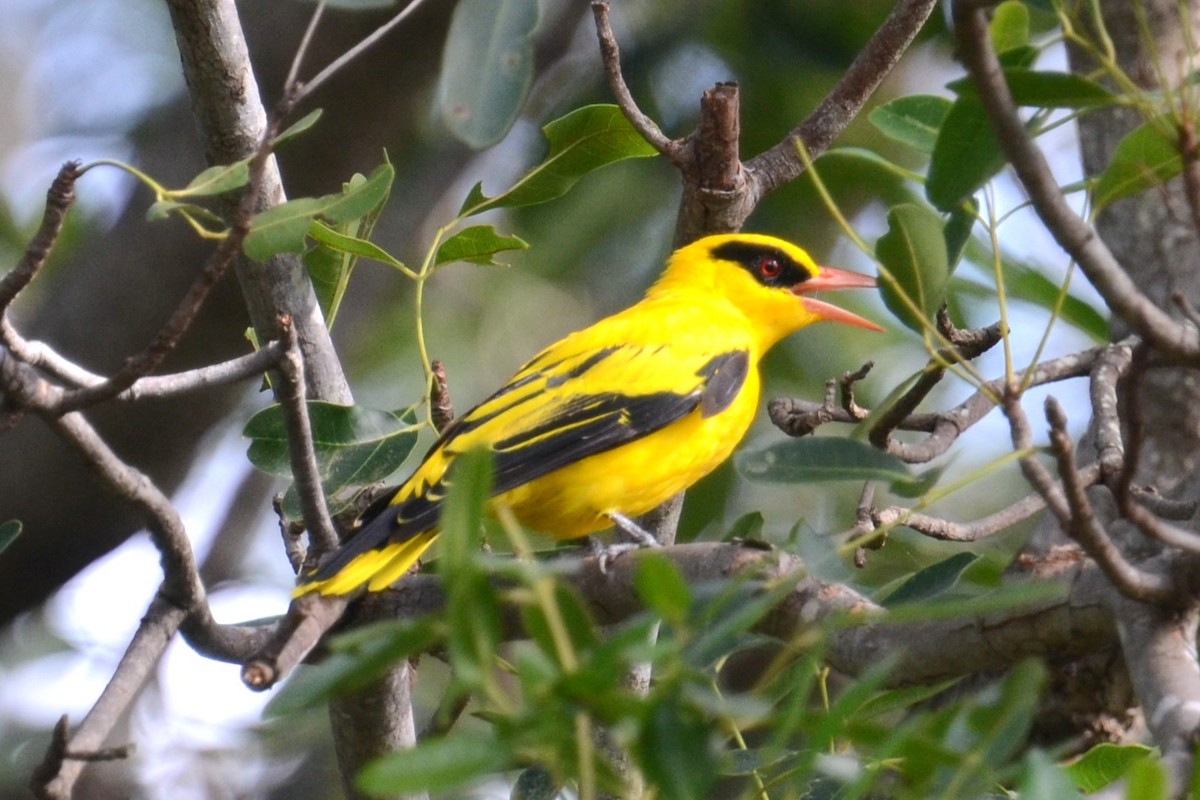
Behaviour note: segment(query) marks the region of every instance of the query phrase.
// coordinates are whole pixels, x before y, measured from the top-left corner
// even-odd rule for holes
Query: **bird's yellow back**
[[[457,455],[478,446],[493,452],[496,490],[491,504],[507,506],[524,525],[561,539],[578,537],[610,527],[613,513],[634,517],[654,508],[711,471],[729,456],[753,421],[760,395],[759,360],[781,337],[828,316],[831,307],[800,297],[799,285],[818,282],[850,274],[818,268],[803,250],[771,236],[733,234],[705,238],[674,253],[663,275],[640,302],[544,349],[492,396],[453,422],[414,473],[323,567],[303,580],[297,590],[341,595],[365,584],[370,591],[385,588],[404,574],[436,536],[436,522],[449,471]],[[841,320],[871,326],[847,313],[834,309]],[[845,285],[866,285],[860,276]]]

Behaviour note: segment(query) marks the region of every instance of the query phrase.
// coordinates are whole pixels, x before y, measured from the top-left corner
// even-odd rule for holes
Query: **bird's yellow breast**
[[[492,503],[509,507],[523,525],[558,539],[576,538],[610,527],[612,511],[635,517],[648,512],[702,478],[727,459],[753,422],[760,393],[759,374],[754,366],[730,407],[706,419],[699,408],[663,429],[614,450],[594,455],[497,496]]]

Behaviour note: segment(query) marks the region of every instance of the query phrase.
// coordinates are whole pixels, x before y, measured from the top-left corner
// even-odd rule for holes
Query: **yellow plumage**
[[[674,252],[662,277],[638,304],[561,339],[538,354],[493,395],[449,425],[410,478],[381,506],[374,507],[342,548],[316,571],[302,577],[295,593],[345,594],[364,586],[371,591],[382,590],[404,575],[434,540],[447,469],[458,454],[480,446],[492,451],[495,467],[493,505],[507,506],[524,525],[559,539],[577,538],[612,526],[612,514],[636,516],[649,511],[711,471],[729,456],[754,419],[760,394],[759,360],[772,345],[790,333],[824,318],[878,330],[874,324],[838,308],[804,296],[812,291],[873,286],[871,278],[817,266],[802,249],[773,237],[749,234],[709,236]]]

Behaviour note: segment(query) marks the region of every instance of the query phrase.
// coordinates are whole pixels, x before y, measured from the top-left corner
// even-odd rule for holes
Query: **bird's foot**
[[[634,540],[640,547],[659,547],[660,543],[653,534],[643,528],[632,519],[618,512],[609,512],[608,516],[615,524],[619,528]]]
[[[656,538],[630,518],[618,512],[610,512],[608,515],[615,525],[636,541],[615,543],[605,546],[593,537],[587,537],[588,546],[597,560],[601,574],[607,574],[608,567],[619,555],[646,547],[659,547],[660,545]]]

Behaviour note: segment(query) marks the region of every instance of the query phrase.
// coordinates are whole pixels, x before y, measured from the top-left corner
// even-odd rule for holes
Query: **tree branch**
[[[1032,455],[1032,436],[1027,419],[1016,395],[1006,391],[1004,399],[1004,410],[1010,424],[1014,449],[1027,453],[1018,461],[1027,479],[1042,496],[1064,531],[1095,559],[1118,590],[1127,596],[1145,602],[1174,603],[1181,600],[1173,581],[1163,574],[1145,572],[1130,564],[1101,527],[1094,514],[1075,463],[1073,443],[1066,431],[1066,418],[1056,401],[1048,397],[1046,404],[1047,418],[1051,425],[1051,442],[1062,480],[1061,487]]]
[[[909,463],[925,463],[946,452],[958,437],[996,407],[996,398],[1003,395],[1006,379],[1002,377],[982,384],[976,392],[958,405],[945,411],[931,414],[911,414],[897,424],[894,429],[926,432],[930,434],[925,440],[915,443],[889,441],[887,451]],[[796,398],[776,398],[768,404],[768,413],[773,423],[788,435],[807,435],[826,422],[857,423],[859,418],[833,406],[828,396],[823,404]],[[1040,363],[1028,371],[1026,385],[1031,387],[1087,375],[1106,348],[1094,348]]]
[[[671,139],[663,134],[657,124],[640,110],[624,80],[621,69],[619,46],[612,30],[609,18],[610,7],[608,2],[598,0],[591,4],[599,41],[602,62],[612,95],[623,114],[637,132],[657,151],[678,167],[682,167],[684,161],[682,152],[684,148],[683,142]]]
[[[71,753],[87,753],[99,750],[117,722],[149,678],[171,639],[186,615],[186,611],[160,593],[151,603],[114,673],[98,699],[73,735],[59,747],[52,746],[46,759],[34,774],[31,787],[37,797],[47,800],[70,800],[74,785],[87,762],[82,759],[71,757]]]
[[[953,6],[959,56],[971,77],[1004,153],[1024,187],[1039,217],[1061,247],[1073,258],[1112,311],[1158,350],[1177,359],[1195,362],[1200,356],[1200,331],[1174,319],[1155,304],[1128,275],[1093,228],[1077,216],[1066,202],[1041,151],[1033,141],[1020,118],[989,37],[986,11],[976,3],[956,2]]]
[[[60,233],[68,210],[75,200],[74,187],[79,174],[79,161],[69,161],[61,167],[47,192],[46,205],[39,228],[17,265],[0,279],[0,318],[5,316],[8,308],[19,292],[31,282],[44,265]]]
[[[167,0],[194,114],[199,126],[208,164],[229,164],[257,152],[267,140],[268,119],[261,102],[234,0]],[[252,266],[243,257],[234,267],[260,342],[279,338],[274,326],[281,314],[292,319],[303,354],[309,393],[315,398],[348,405],[354,402],[306,271],[299,258],[289,253]],[[274,157],[265,160],[258,211],[286,200]]]
[[[870,518],[876,528],[889,525],[902,525],[934,539],[958,542],[973,542],[1000,532],[1032,516],[1046,507],[1046,502],[1040,494],[1034,493],[999,511],[969,523],[959,523],[914,512],[910,509],[896,506],[870,510]],[[1100,478],[1099,465],[1091,465],[1079,470],[1079,480],[1084,487],[1094,485]]]
[[[1104,598],[1112,591],[1102,572],[1084,558],[1068,559],[1051,567],[1028,561],[1021,568],[1032,578],[1061,581],[1065,588],[1062,596],[996,612],[917,622],[893,622],[886,610],[847,587],[811,578],[799,558],[754,544],[698,543],[655,549],[654,556],[669,558],[689,586],[744,579],[757,588],[791,580],[796,586],[756,625],[757,632],[786,641],[800,641],[806,631],[823,628],[830,631],[828,658],[832,666],[849,674],[860,674],[879,664],[884,654],[897,659],[887,682],[891,685],[916,684],[1003,668],[1035,654],[1062,660],[1113,645],[1117,633]],[[633,582],[640,553],[636,551],[613,558],[602,571],[596,557],[584,558],[555,569],[580,596],[599,625],[617,624],[644,610]],[[446,603],[440,577],[419,573],[376,595],[377,605],[367,614],[354,605],[347,611],[346,624],[352,626],[383,617],[409,619],[440,612]],[[524,637],[520,608],[506,605],[503,618],[506,638]],[[511,597],[501,592],[502,602]]]
[[[337,548],[340,540],[329,515],[314,447],[314,441],[305,393],[304,369],[302,356],[289,320],[281,320],[278,326],[285,338],[286,347],[276,368],[281,379],[282,389],[277,395],[284,418],[291,470],[310,544],[306,560],[314,566],[326,554]]]

